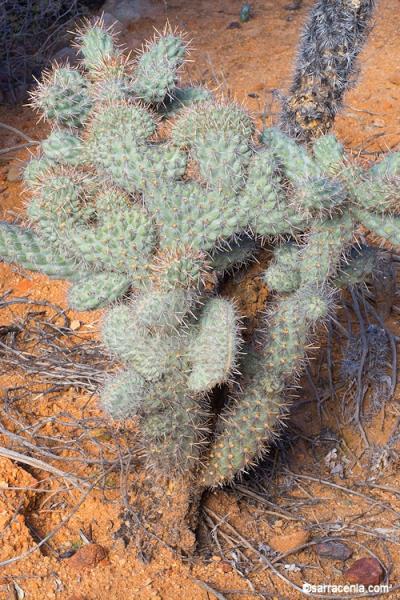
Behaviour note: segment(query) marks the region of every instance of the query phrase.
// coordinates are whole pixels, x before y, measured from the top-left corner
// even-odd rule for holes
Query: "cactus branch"
[[[342,104],[344,94],[352,82],[356,59],[366,40],[371,27],[371,23],[375,2],[374,0],[317,0],[311,11],[309,19],[303,33],[297,59],[293,81],[288,98],[284,102],[281,118],[282,128],[291,136],[302,142],[307,142],[329,131],[336,115]]]

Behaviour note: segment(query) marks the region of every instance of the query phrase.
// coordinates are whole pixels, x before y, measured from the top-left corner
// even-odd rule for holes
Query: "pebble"
[[[331,469],[331,474],[339,476],[342,480],[343,479],[345,478],[344,473],[344,468],[343,464],[340,463],[336,465]]]
[[[227,27],[227,29],[240,29],[241,27],[240,23],[236,21],[232,21]]]
[[[254,84],[252,87],[254,91],[255,92],[260,92],[266,90],[267,86],[266,82],[265,81],[261,81],[259,82]]]
[[[112,33],[118,36],[123,32],[124,26],[115,16],[107,12],[102,14],[102,19],[106,28],[111,28]]]
[[[11,163],[7,173],[7,181],[11,182],[15,182],[23,180],[22,179],[23,171],[26,165],[26,161],[16,160]]]
[[[110,14],[121,22],[124,23],[138,20],[141,16],[141,2],[129,0],[107,0],[102,8],[105,14]]]
[[[395,71],[389,76],[389,81],[395,85],[400,85],[400,69]]]
[[[296,0],[284,6],[283,8],[286,10],[292,11],[293,10],[297,10],[301,8],[302,0]]]
[[[379,584],[383,578],[384,572],[382,567],[378,560],[372,557],[358,559],[354,562],[349,569],[347,569],[344,573],[347,582],[361,584],[366,586]]]
[[[273,528],[282,528],[284,524],[284,521],[280,519],[275,521],[273,526],[275,527]]]
[[[336,560],[346,561],[351,557],[353,553],[351,549],[344,543],[331,540],[327,540],[316,545],[316,552],[320,557],[329,558]]]
[[[82,546],[70,559],[67,559],[68,565],[77,570],[91,569],[97,566],[99,562],[107,557],[107,552],[104,547],[98,544],[93,543]]]
[[[67,64],[74,67],[78,62],[78,55],[77,51],[73,48],[69,47],[64,47],[56,52],[52,57],[54,61],[60,64]]]
[[[310,532],[303,530],[299,530],[287,534],[283,534],[276,535],[272,537],[268,540],[268,543],[273,550],[280,553],[291,551],[297,547],[307,543],[310,537]]]
[[[59,553],[59,558],[62,559],[67,559],[72,557],[75,553],[75,551],[71,548]]]
[[[81,322],[78,320],[72,320],[70,324],[70,329],[74,331],[78,330],[81,326]]]
[[[228,573],[232,571],[232,567],[231,564],[226,561],[222,561],[224,562],[221,562],[221,569],[224,573]]]

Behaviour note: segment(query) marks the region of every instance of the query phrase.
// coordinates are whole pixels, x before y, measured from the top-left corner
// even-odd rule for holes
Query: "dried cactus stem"
[[[324,133],[328,132],[342,103],[344,94],[351,84],[356,60],[364,44],[370,30],[375,0],[318,0],[312,9],[309,20],[303,33],[292,85],[289,96],[284,103],[281,118],[282,128],[291,136],[303,142],[308,142]]]

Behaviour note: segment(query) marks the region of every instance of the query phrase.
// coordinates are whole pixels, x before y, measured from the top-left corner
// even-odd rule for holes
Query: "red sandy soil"
[[[312,545],[282,560],[301,567],[301,571],[280,570],[299,586],[304,580],[316,583],[345,583],[343,571],[354,560],[374,552],[390,570],[389,578],[392,585],[400,582],[399,548],[400,490],[396,458],[376,472],[374,482],[389,489],[374,488],[372,495],[382,503],[368,501],[361,494],[372,494],[371,490],[356,484],[367,479],[365,450],[359,433],[339,422],[338,400],[328,401],[320,423],[311,392],[303,394],[290,422],[297,434],[289,450],[286,468],[279,465],[265,482],[270,499],[281,507],[281,512],[228,490],[210,493],[206,505],[229,523],[257,549],[270,545],[281,552],[326,534],[326,523],[332,523],[331,535],[344,535],[355,553],[347,564],[317,557]],[[203,581],[230,600],[262,598],[297,599],[302,595],[282,581],[247,548],[242,556],[222,538],[222,557],[217,545],[210,544],[199,557],[188,559],[154,539],[142,543],[138,533],[127,547],[116,533],[122,525],[118,474],[112,473],[107,483],[117,491],[92,491],[67,522],[38,552],[0,569],[0,599],[59,600],[213,600],[216,596],[197,581]],[[151,35],[153,27],[162,28],[167,18],[172,25],[189,32],[193,45],[190,77],[216,87],[243,102],[260,123],[264,112],[267,124],[275,122],[279,106],[276,90],[287,91],[300,30],[312,1],[307,0],[299,10],[287,11],[288,0],[253,0],[253,19],[237,28],[229,28],[230,23],[238,21],[241,0],[201,0],[193,1],[154,2],[154,15],[127,25],[123,40],[132,48]],[[346,104],[335,125],[335,132],[348,149],[373,160],[373,152],[399,148],[400,132],[398,107],[400,99],[400,29],[398,0],[380,0],[376,15],[376,25],[361,58],[358,85],[346,96]],[[49,473],[0,458],[0,562],[19,555],[34,546],[33,529],[42,538],[70,513],[82,493],[71,486],[66,493],[63,479],[49,480]],[[0,293],[12,289],[13,295],[54,302],[66,308],[65,284],[0,263]],[[101,415],[94,397],[72,392],[19,401],[18,409],[28,423],[65,411],[84,417]],[[1,208],[7,219],[24,212],[21,181],[10,181],[10,173],[28,156],[25,150],[0,163]],[[0,121],[23,131],[37,140],[46,137],[47,129],[26,106],[0,108]],[[385,445],[399,413],[398,395],[365,427],[371,445]],[[187,502],[177,483],[161,490],[153,510],[172,525]],[[59,559],[56,555],[85,545],[85,537],[102,546],[108,554],[95,568],[85,568],[70,559]],[[252,317],[268,295],[258,279],[259,268],[255,265],[240,292],[239,302]],[[80,321],[79,335],[96,336],[101,311],[75,314],[68,310],[69,317]],[[137,466],[129,478],[133,486],[128,500],[142,502],[148,481]],[[345,465],[345,478],[332,476],[324,458],[332,448],[337,448],[338,460]],[[188,531],[182,533],[164,530],[163,538],[173,547],[176,541],[190,549],[195,542]],[[294,484],[286,470],[326,480],[353,490],[348,493],[322,483],[298,479]],[[22,374],[12,373],[0,378],[0,390],[30,382]],[[22,141],[16,135],[0,128],[1,143],[6,148]],[[49,423],[44,430],[50,435],[66,434],[60,425]],[[1,318],[10,320],[27,309],[15,307]],[[337,435],[337,442],[325,443],[323,433],[329,430]],[[85,469],[71,462],[54,465],[65,470]],[[107,439],[107,429],[99,427],[98,440]],[[399,335],[397,320],[391,317],[390,326]],[[400,598],[400,590],[386,597]],[[291,517],[284,509],[290,507]]]

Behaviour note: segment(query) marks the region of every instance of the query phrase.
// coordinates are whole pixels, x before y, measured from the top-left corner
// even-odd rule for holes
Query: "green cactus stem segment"
[[[224,383],[228,380],[236,365],[240,339],[237,316],[234,307],[230,301],[220,298],[214,298],[207,303],[200,317],[198,328],[198,333],[194,338],[189,348],[188,358],[192,366],[192,371],[188,379],[188,388],[194,392],[211,391],[216,385]]]

